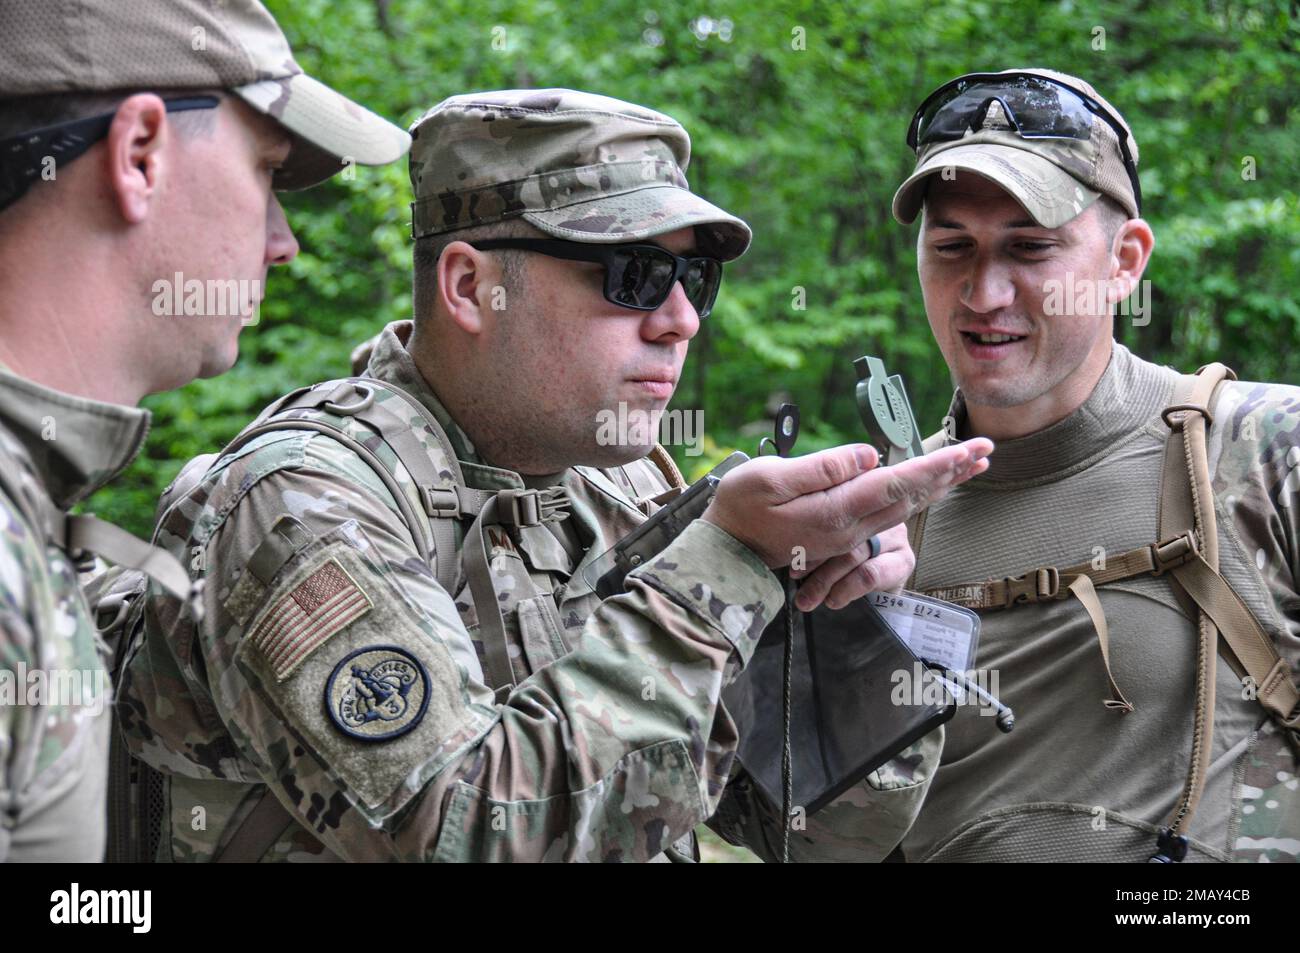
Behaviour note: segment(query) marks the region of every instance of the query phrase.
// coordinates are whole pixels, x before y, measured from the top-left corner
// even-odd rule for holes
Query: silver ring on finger
[[[880,554],[881,548],[881,544],[879,535],[872,535],[868,541],[869,555],[868,560],[876,557]]]

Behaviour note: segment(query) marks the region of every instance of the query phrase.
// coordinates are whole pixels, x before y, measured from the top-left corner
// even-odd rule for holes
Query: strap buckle
[[[1197,555],[1197,547],[1193,533],[1189,530],[1181,535],[1150,545],[1152,560],[1156,568],[1151,573],[1156,576],[1162,575],[1167,571],[1185,564]]]
[[[506,489],[497,492],[498,508],[498,516],[501,523],[520,528],[540,525],[542,521],[541,505],[539,499],[539,491],[535,489],[522,490]]]
[[[437,517],[457,517],[473,515],[462,496],[458,485],[444,488],[424,486],[418,488],[422,503],[427,515]]]
[[[1007,588],[1007,604],[1022,604],[1061,599],[1060,576],[1057,567],[1049,566],[1030,571],[1019,577],[1005,577],[1004,582]]]

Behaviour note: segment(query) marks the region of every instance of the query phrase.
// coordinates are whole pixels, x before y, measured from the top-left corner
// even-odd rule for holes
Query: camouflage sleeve
[[[789,843],[791,860],[798,862],[881,862],[900,843],[918,815],[940,759],[944,738],[944,727],[939,726],[810,817],[796,817],[792,822]],[[730,843],[750,849],[764,861],[775,862],[780,859],[781,829],[781,809],[771,804],[742,771],[729,783],[717,813],[707,824]]]
[[[712,814],[728,774],[736,741],[733,724],[719,703],[720,687],[747,659],[781,602],[780,584],[755,555],[719,528],[701,523],[629,578],[629,592],[604,602],[588,619],[575,651],[521,682],[503,705],[495,705],[482,677],[472,640],[453,603],[418,556],[406,529],[342,447],[314,437],[300,467],[276,469],[250,486],[206,548],[205,620],[197,632],[198,672],[234,745],[201,747],[181,736],[166,738],[166,718],[154,744],[211,758],[216,776],[268,783],[285,806],[332,851],[349,860],[646,860]],[[260,580],[246,567],[273,525],[287,512],[303,522],[313,535],[270,580]],[[190,625],[185,608],[174,603],[161,610],[163,627]],[[247,480],[257,463],[251,462],[224,479]]]
[[[1237,381],[1224,386],[1214,410],[1215,421],[1207,446],[1213,490],[1219,510],[1221,571],[1256,616],[1275,634],[1277,652],[1290,665],[1293,679],[1300,673],[1300,398],[1300,387]],[[1238,783],[1243,804],[1241,819],[1232,844],[1234,861],[1294,861],[1300,837],[1300,797],[1296,790],[1297,758],[1274,719],[1265,718],[1261,708],[1259,726],[1243,756]],[[1237,547],[1245,563],[1223,558],[1228,547]],[[1251,563],[1258,572],[1253,577],[1247,570]]]
[[[0,812],[0,862],[92,862],[102,860],[105,832],[102,817],[107,765],[109,681],[83,599],[76,585],[76,569],[61,553],[47,552],[21,515],[0,494]]]
[[[18,673],[25,667],[37,667],[34,638],[27,620],[28,597],[24,580],[31,578],[25,528],[4,498],[0,495],[0,519],[4,520],[3,533],[0,537],[0,801],[7,820],[0,827],[0,863],[9,859],[14,831],[9,819],[18,807],[20,791],[24,788],[23,767],[32,748],[34,724],[30,707],[20,703],[19,695],[26,687],[18,683]]]
[[[1216,421],[1207,444],[1212,487],[1220,510],[1229,520],[1220,519],[1221,544],[1238,545],[1247,561],[1253,562],[1268,590],[1259,600],[1245,596],[1253,611],[1271,607],[1281,615],[1285,634],[1277,649],[1295,668],[1300,661],[1300,525],[1300,388],[1288,385],[1236,382],[1225,385],[1215,408]],[[1239,590],[1248,588],[1248,580],[1228,579]]]

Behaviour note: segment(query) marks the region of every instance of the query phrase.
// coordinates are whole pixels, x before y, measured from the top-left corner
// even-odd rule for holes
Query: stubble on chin
[[[999,408],[1011,408],[1028,403],[1043,393],[1047,389],[1039,386],[1035,382],[1022,379],[1014,379],[997,382],[989,381],[981,381],[967,382],[957,377],[956,384],[961,391],[967,403]]]

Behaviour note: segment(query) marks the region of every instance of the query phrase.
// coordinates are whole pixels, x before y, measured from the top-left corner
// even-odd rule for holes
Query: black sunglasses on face
[[[618,306],[644,311],[653,311],[664,305],[676,281],[681,280],[688,300],[702,320],[711,312],[721,282],[722,264],[718,259],[700,256],[681,257],[658,245],[643,243],[604,245],[548,239],[503,238],[471,242],[471,246],[479,250],[514,249],[538,252],[554,258],[601,263],[604,267],[605,275],[603,293],[606,300]]]
[[[1127,144],[1128,134],[1120,120],[1093,97],[1053,79],[1029,73],[970,73],[952,80],[932,92],[917,109],[909,126],[907,144],[914,152],[931,143],[961,139],[968,130],[980,128],[993,101],[1000,103],[1008,121],[1022,138],[1060,138],[1087,141],[1091,136],[1093,116],[1101,118],[1116,134],[1125,168],[1132,186],[1136,205],[1140,215],[1142,201],[1137,169]]]
[[[18,200],[41,175],[48,158],[52,158],[57,166],[64,165],[82,155],[99,140],[106,136],[116,114],[116,109],[102,115],[67,121],[28,131],[0,142],[0,210]],[[163,100],[168,112],[213,108],[219,105],[220,99],[215,96],[199,96]]]

